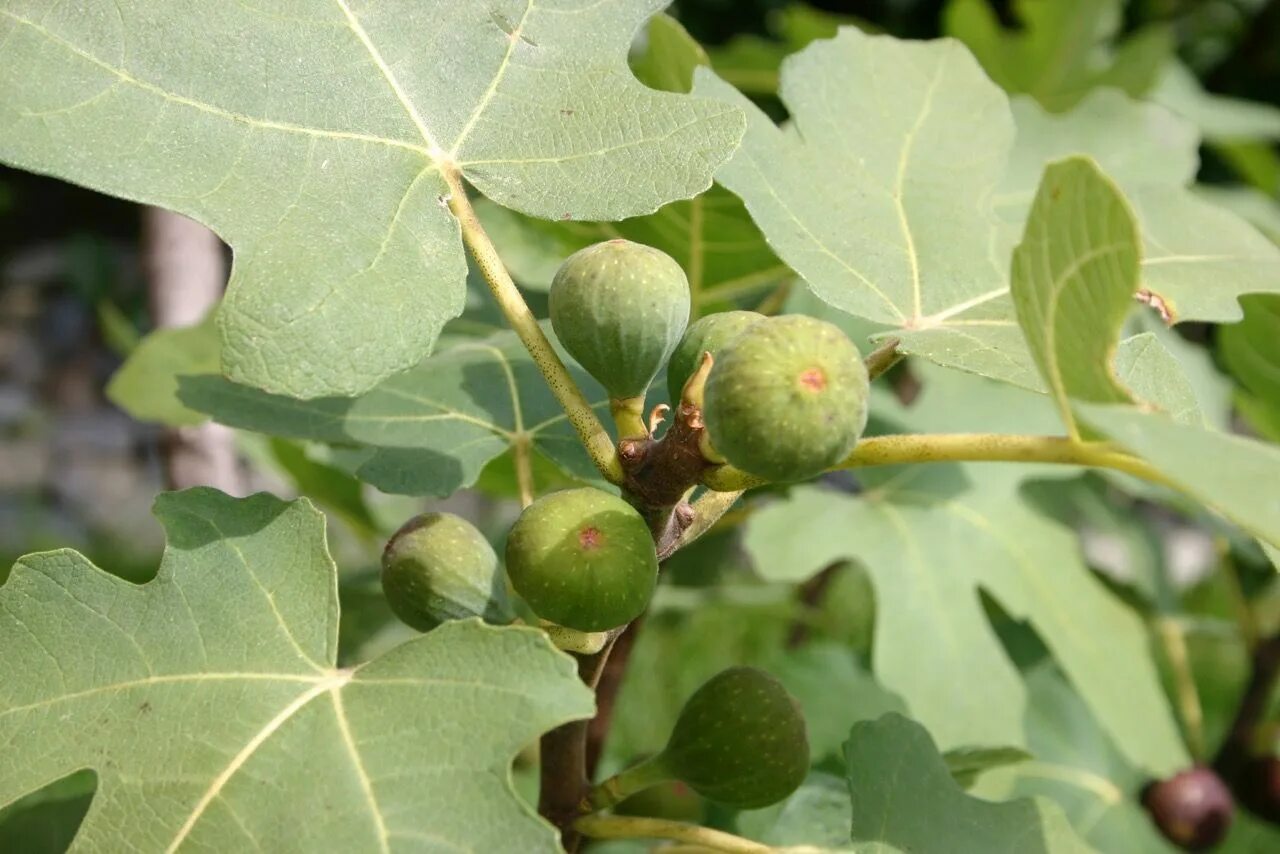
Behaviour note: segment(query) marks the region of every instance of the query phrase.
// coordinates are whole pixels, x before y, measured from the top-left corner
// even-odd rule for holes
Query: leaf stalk
[[[849,456],[831,469],[836,470],[888,465],[914,464],[932,462],[1013,462],[1073,465],[1117,470],[1160,485],[1176,488],[1164,475],[1144,461],[1117,450],[1107,442],[1078,442],[1065,437],[1005,434],[976,434],[904,434],[880,436],[863,439]],[[762,485],[769,481],[726,465],[708,470],[703,479],[705,485],[716,491],[739,491]]]
[[[464,241],[507,321],[527,349],[599,471],[611,483],[621,483],[623,476],[613,440],[556,352],[523,298],[479,220],[469,199],[461,178],[455,170],[445,170],[444,175],[450,190],[448,205],[459,224]]]
[[[638,817],[608,816],[588,816],[577,820],[574,826],[581,834],[601,839],[620,839],[643,838],[665,839],[695,845],[707,850],[729,854],[768,854],[777,850],[766,845],[714,829],[668,820]]]

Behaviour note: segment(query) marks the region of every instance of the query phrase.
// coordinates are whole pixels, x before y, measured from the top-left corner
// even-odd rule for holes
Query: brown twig
[[[540,742],[540,775],[539,812],[561,831],[563,848],[571,854],[576,851],[581,841],[581,836],[571,825],[582,813],[581,805],[590,788],[587,757],[588,734],[591,720],[578,720],[560,726],[543,735]],[[600,652],[590,655],[576,655],[579,676],[588,687],[597,690],[614,645],[624,629],[613,633]]]
[[[617,695],[622,683],[630,657],[643,622],[643,615],[630,624],[615,641],[611,653],[603,665],[596,687],[597,715],[588,723],[585,752],[585,773],[588,780],[593,780],[603,751],[604,743],[611,725]]]
[[[808,640],[810,633],[810,625],[807,619],[808,611],[820,605],[827,591],[837,575],[844,562],[836,562],[825,567],[817,574],[799,586],[797,596],[803,610],[791,624],[786,643],[787,649],[797,649]]]
[[[1214,769],[1233,787],[1238,783],[1243,769],[1254,756],[1256,735],[1267,711],[1272,693],[1280,676],[1280,632],[1263,639],[1254,647],[1251,660],[1251,673],[1230,728],[1213,762]]]

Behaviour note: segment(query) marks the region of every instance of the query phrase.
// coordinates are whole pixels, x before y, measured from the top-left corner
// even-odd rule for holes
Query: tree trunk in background
[[[227,277],[223,244],[213,232],[189,218],[160,208],[148,207],[143,212],[143,264],[147,278],[151,315],[156,328],[191,326],[202,320],[221,298]],[[211,421],[197,426],[165,428],[161,449],[167,485],[173,490],[202,485],[214,487],[232,495],[245,495],[245,486],[235,450],[233,430]]]

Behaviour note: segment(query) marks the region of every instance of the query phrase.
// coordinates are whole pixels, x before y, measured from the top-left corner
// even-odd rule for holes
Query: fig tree
[[[853,448],[867,423],[869,383],[866,367],[856,346],[835,325],[809,317],[795,315],[765,319],[732,340],[721,352],[706,383],[704,416],[707,432],[714,449],[736,467],[773,481],[795,481],[810,478],[842,460]]]
[[[492,623],[508,623],[513,621],[497,556],[485,537],[465,519],[449,513],[426,513],[412,518],[396,532],[386,545],[382,557],[381,583],[388,603],[398,618],[415,629],[426,631],[446,621],[478,616]]]
[[[696,321],[690,325],[668,361],[667,375],[668,389],[672,406],[680,398],[683,387],[700,363],[702,352],[710,352],[713,357],[718,355],[722,348],[741,333],[766,318],[757,312],[737,310],[711,314]]]
[[[1234,815],[1234,803],[1228,787],[1213,770],[1202,766],[1196,766],[1147,786],[1142,795],[1142,802],[1163,835],[1174,844],[1188,851],[1203,851],[1214,847],[1226,836]]]
[[[603,385],[613,399],[626,399],[643,395],[683,334],[690,312],[690,289],[684,272],[676,261],[658,249],[618,238],[586,247],[567,258],[556,272],[549,293],[550,316],[555,333],[568,352]]]
[[[805,722],[796,702],[773,676],[751,667],[734,667],[719,673],[699,688],[685,704],[659,760],[673,778],[683,781],[703,797],[742,809],[754,809],[781,801],[798,788],[808,772],[810,755]]]
[[[647,605],[655,587],[658,567],[656,551],[648,526],[637,510],[617,496],[590,487],[554,492],[539,499],[524,510],[509,533],[506,549],[507,573],[513,586],[538,616],[557,624],[584,632],[598,632],[624,625],[640,614]]]

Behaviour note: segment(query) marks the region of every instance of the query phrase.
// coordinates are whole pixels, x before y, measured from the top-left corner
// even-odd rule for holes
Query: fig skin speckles
[[[642,396],[675,348],[688,323],[691,301],[687,276],[676,261],[658,249],[618,238],[587,247],[566,258],[554,277],[549,294],[549,310],[554,332],[567,351],[603,385],[613,399]]]
[[[510,531],[506,547],[507,573],[513,587],[540,618],[583,632],[605,631],[628,623],[646,608],[657,581],[657,553],[647,525],[638,512],[623,499],[598,489],[582,488],[552,493],[541,498],[524,510]]]
[[[774,677],[754,667],[732,667],[716,675],[697,690],[684,706],[660,759],[668,772],[704,797],[740,809],[760,808],[783,800],[799,787],[809,770],[810,753],[805,722],[796,702]]]
[[[381,584],[388,602],[399,619],[419,631],[427,631],[446,621],[478,616],[493,624],[510,623],[512,618],[497,555],[486,538],[467,520],[449,513],[426,513],[414,517],[404,524],[388,542],[382,556]]]
[[[866,426],[868,414],[869,377],[857,347],[834,325],[809,317],[795,315],[767,319],[748,328],[723,348],[706,382],[704,418],[711,445],[735,467],[768,480],[784,482],[806,480],[837,464],[852,451]]]

